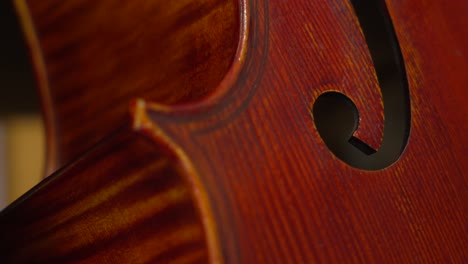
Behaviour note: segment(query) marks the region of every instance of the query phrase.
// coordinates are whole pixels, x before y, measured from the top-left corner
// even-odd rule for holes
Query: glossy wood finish
[[[160,103],[171,104],[194,101],[211,93],[225,75],[236,53],[240,26],[239,7],[236,1],[207,0],[195,1],[186,0],[176,1],[131,1],[124,3],[108,0],[102,1],[84,0],[59,1],[51,0],[39,1],[17,0],[16,3],[32,50],[47,119],[47,128],[49,136],[49,173],[75,158],[105,136],[120,126],[128,108],[129,98],[140,96]]]
[[[74,262],[99,263],[188,263],[207,263],[209,259],[208,245],[203,224],[198,211],[195,194],[190,192],[198,189],[187,180],[192,173],[183,162],[163,145],[156,145],[144,135],[126,129],[111,136],[77,161],[54,174],[24,197],[0,214],[0,263],[67,263]]]
[[[249,0],[234,2],[239,5],[238,21],[237,54],[222,80],[204,96],[185,97],[185,104],[171,105],[170,97],[157,100],[138,93],[131,96],[146,99],[133,101],[131,108],[135,127],[157,142],[171,142],[166,146],[179,157],[184,157],[192,163],[198,190],[206,190],[206,199],[193,199],[201,210],[201,219],[213,219],[204,223],[207,241],[218,241],[216,246],[208,247],[211,256],[219,255],[224,263],[463,263],[468,259],[466,231],[466,141],[464,134],[466,127],[467,64],[466,1],[386,1],[405,62],[411,98],[411,133],[406,150],[394,165],[379,171],[367,171],[350,167],[332,154],[318,135],[311,112],[312,104],[321,93],[332,90],[344,93],[355,102],[360,112],[361,121],[357,136],[377,148],[382,138],[383,115],[379,89],[370,55],[356,16],[349,1],[292,0],[288,1]],[[72,144],[91,144],[95,138],[87,138],[79,128]],[[50,90],[63,90],[76,79],[64,75],[64,83],[50,84]],[[43,2],[27,1],[34,21],[41,4],[56,1],[49,0]],[[11,211],[36,199],[31,194],[6,211]],[[102,124],[111,125],[98,111],[91,121],[100,120]],[[42,25],[58,38],[64,34],[51,26]],[[28,208],[22,216],[26,219],[33,218],[35,210]],[[128,67],[132,69],[147,64],[135,60]],[[14,222],[15,217],[3,213],[2,221]],[[40,190],[53,188],[52,182],[44,182]],[[42,199],[55,203],[53,192]],[[114,117],[125,125],[125,113]],[[147,68],[164,72],[165,67],[159,65]],[[184,94],[185,85],[171,91]],[[58,143],[66,153],[71,145]],[[43,41],[41,30],[37,30],[38,42]],[[66,183],[66,174],[55,177]],[[14,228],[22,229],[23,224],[18,220]],[[61,248],[50,246],[43,253]],[[54,63],[46,64],[43,69],[50,70]],[[101,67],[96,67],[92,72],[99,75]],[[119,85],[124,89],[133,89],[127,85]],[[79,70],[85,64],[74,64]],[[166,89],[155,84],[154,89]],[[145,80],[149,81],[153,77],[146,75]],[[189,64],[196,58],[187,58]],[[81,106],[88,104],[76,101]]]

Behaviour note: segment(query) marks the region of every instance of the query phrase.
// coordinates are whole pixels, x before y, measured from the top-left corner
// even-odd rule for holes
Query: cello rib
[[[49,149],[47,172],[50,173],[76,158],[104,137],[118,128],[127,116],[128,105],[133,98],[140,97],[162,104],[171,105],[197,101],[213,92],[230,67],[238,48],[240,24],[240,4],[235,1],[206,0],[198,1],[185,0],[177,1],[133,1],[117,4],[112,0],[97,1],[91,0],[45,1],[14,0],[30,46],[45,115]]]
[[[26,5],[40,46],[51,97],[57,141],[57,166],[75,160],[0,214],[2,254],[6,262],[31,260],[140,262],[213,262],[257,264],[312,263],[465,263],[468,258],[466,227],[467,114],[468,50],[466,19],[468,1],[376,0],[387,10],[378,27],[392,29],[384,52],[389,53],[399,47],[397,60],[389,61],[397,74],[385,74],[388,60],[380,57],[376,48],[370,55],[369,40],[383,41],[376,32],[372,10],[364,16],[365,36],[355,12],[365,0],[341,1],[307,0],[195,0],[169,1],[16,0]],[[320,133],[313,107],[317,100],[328,112],[318,123],[324,123],[327,132],[343,127],[343,123],[331,119],[336,114],[326,101],[338,94],[346,94],[345,106],[355,105],[345,140],[348,152],[331,148]],[[392,133],[383,127],[392,121],[384,108],[376,67],[380,76],[400,76],[405,69],[410,104],[389,94],[382,96],[409,118],[398,120],[402,142],[381,141]],[[396,145],[397,153],[383,163],[373,160],[384,144]],[[339,156],[357,153],[350,163]],[[319,101],[321,94],[333,96]]]
[[[109,263],[198,263],[218,262],[218,253],[210,249],[206,234],[210,234],[212,226],[203,226],[209,217],[198,203],[201,192],[190,179],[195,173],[165,145],[129,128],[116,133],[100,143],[93,149],[71,164],[52,175],[0,214],[0,262],[5,263],[65,263],[76,262]]]

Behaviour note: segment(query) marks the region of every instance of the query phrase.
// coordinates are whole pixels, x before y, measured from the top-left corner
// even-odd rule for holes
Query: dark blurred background
[[[27,47],[18,18],[15,11],[12,0],[2,0],[0,4],[0,30],[1,34],[0,41],[0,209],[9,203],[37,183],[42,172],[44,148],[43,124],[40,115],[40,107],[38,97],[36,93],[32,67]]]
[[[0,1],[0,33],[2,31],[0,45],[0,69],[1,87],[0,96],[0,115],[6,115],[12,113],[23,113],[28,114],[37,112],[39,107],[34,85],[34,80],[26,46],[19,22],[12,4],[12,0]]]

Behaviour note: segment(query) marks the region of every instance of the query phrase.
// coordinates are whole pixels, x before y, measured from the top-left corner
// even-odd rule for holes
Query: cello
[[[317,0],[188,0],[172,1],[14,0],[30,50],[46,122],[48,149],[47,178],[0,213],[0,262],[5,263],[323,263],[463,263],[467,261],[466,215],[466,114],[467,60],[466,1],[458,0],[444,2],[380,0],[321,1]]]

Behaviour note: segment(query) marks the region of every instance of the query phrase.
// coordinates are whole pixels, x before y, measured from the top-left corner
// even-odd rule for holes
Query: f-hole
[[[318,97],[313,106],[313,114],[315,123],[320,135],[329,149],[339,158],[353,167],[369,170],[378,170],[386,168],[398,160],[405,148],[408,140],[410,128],[410,103],[407,78],[402,56],[393,26],[384,1],[380,0],[369,1],[363,0],[351,0],[354,9],[365,37],[376,71],[384,105],[384,132],[381,147],[377,150],[371,148],[368,144],[353,136],[358,126],[359,112],[352,100],[342,93],[334,92],[326,92]]]

